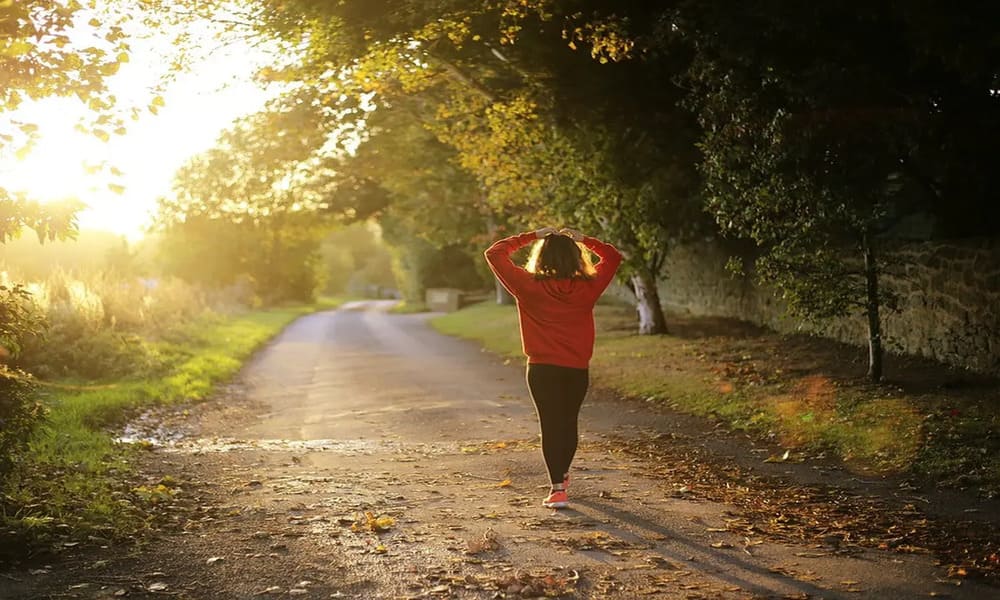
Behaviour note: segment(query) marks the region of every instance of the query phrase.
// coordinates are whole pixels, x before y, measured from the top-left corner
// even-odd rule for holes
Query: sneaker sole
[[[565,508],[569,506],[569,502],[542,502],[543,506],[547,508]]]

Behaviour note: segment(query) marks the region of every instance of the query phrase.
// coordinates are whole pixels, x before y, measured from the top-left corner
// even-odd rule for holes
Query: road
[[[662,457],[620,452],[616,440],[662,436],[666,430],[682,440],[684,427],[645,405],[594,394],[583,409],[581,449],[574,469],[570,510],[554,511],[540,507],[546,488],[534,414],[523,382],[523,367],[479,350],[476,344],[439,335],[427,325],[427,315],[397,315],[386,312],[392,303],[362,302],[297,320],[246,367],[236,388],[186,415],[187,435],[152,452],[147,465],[150,485],[167,475],[180,483],[175,509],[162,520],[152,542],[105,558],[96,571],[81,562],[47,596],[34,589],[12,597],[162,597],[216,599],[264,597],[340,598],[518,598],[544,595],[596,599],[675,598],[988,598],[997,590],[968,581],[954,586],[926,553],[899,553],[791,542],[735,533],[727,524],[740,517],[739,509],[688,493],[687,482],[663,476]]]

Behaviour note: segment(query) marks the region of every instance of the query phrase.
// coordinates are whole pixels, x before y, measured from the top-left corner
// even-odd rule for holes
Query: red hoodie
[[[546,364],[583,369],[588,368],[593,352],[595,333],[593,308],[597,300],[610,283],[622,259],[620,252],[611,245],[591,237],[584,237],[583,244],[602,260],[596,265],[597,275],[592,279],[536,279],[534,275],[513,263],[509,257],[512,253],[538,239],[532,231],[496,241],[484,254],[492,270],[502,284],[517,299],[517,304],[523,350],[530,364]]]

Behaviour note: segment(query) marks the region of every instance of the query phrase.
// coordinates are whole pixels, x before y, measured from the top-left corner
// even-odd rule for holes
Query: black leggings
[[[578,415],[589,385],[589,370],[542,364],[529,364],[526,373],[527,385],[539,419],[542,441],[542,452],[551,482],[561,484],[572,463],[578,444]]]

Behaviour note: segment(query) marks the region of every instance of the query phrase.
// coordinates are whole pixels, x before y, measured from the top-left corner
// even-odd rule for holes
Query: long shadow
[[[658,534],[681,546],[682,551],[674,551],[662,547],[665,542],[656,544],[650,551],[666,559],[690,566],[728,584],[739,587],[754,594],[788,594],[788,589],[814,597],[830,599],[841,598],[857,598],[857,594],[847,595],[792,578],[778,577],[768,569],[752,563],[731,552],[713,552],[703,541],[694,539],[623,509],[592,498],[575,498],[574,503],[603,514],[617,522],[624,523]],[[646,540],[629,531],[608,523],[601,523],[597,528],[626,541],[649,544]],[[586,517],[584,513],[568,509],[567,516],[575,514]],[[705,566],[712,566],[712,571],[708,570]],[[765,583],[774,582],[770,587]]]

